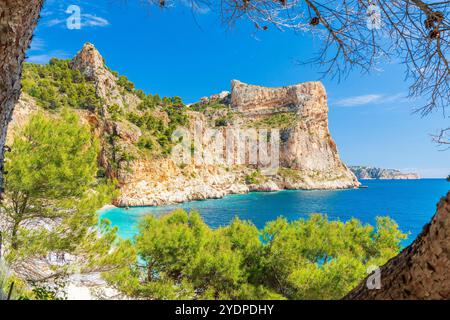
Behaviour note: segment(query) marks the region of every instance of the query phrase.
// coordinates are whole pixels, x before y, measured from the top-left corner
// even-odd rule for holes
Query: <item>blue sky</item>
[[[414,107],[420,106],[421,100],[412,101],[407,99],[408,85],[405,81],[403,65],[392,63],[383,64],[380,71],[367,75],[355,71],[342,81],[322,77],[318,66],[304,66],[297,63],[313,57],[320,47],[320,41],[305,34],[272,30],[257,32],[251,23],[241,22],[231,28],[222,25],[217,13],[204,9],[193,12],[180,0],[176,6],[162,10],[141,5],[139,0],[100,0],[96,1],[58,0],[47,0],[31,47],[27,54],[29,62],[46,63],[50,57],[71,58],[88,41],[94,44],[105,58],[109,67],[125,75],[147,93],[157,93],[163,96],[181,96],[186,103],[196,101],[201,97],[230,89],[230,80],[237,79],[249,83],[267,86],[282,86],[307,81],[322,80],[328,92],[330,111],[329,119],[331,133],[337,144],[342,158],[349,165],[357,164],[419,172],[423,177],[442,177],[450,173],[450,151],[444,151],[431,141],[431,135],[437,132],[439,128],[448,127],[449,118],[438,112],[424,118],[412,113]],[[81,7],[82,25],[81,30],[69,30],[66,25],[68,15],[65,11],[72,3]]]

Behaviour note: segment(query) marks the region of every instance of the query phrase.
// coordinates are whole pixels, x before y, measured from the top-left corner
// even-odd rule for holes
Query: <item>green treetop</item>
[[[27,93],[35,99],[39,106],[51,110],[57,110],[66,107],[85,109],[93,111],[97,110],[101,103],[101,99],[97,96],[94,83],[87,80],[83,74],[79,71],[70,67],[70,60],[62,60],[54,58],[47,65],[33,64],[28,63],[24,64],[24,68],[22,78],[23,91]]]
[[[43,113],[32,115],[27,125],[16,133],[11,152],[7,154],[6,165],[7,177],[5,183],[5,198],[1,204],[1,220],[6,222],[2,231],[4,242],[6,260],[14,270],[15,264],[35,258],[45,258],[49,252],[71,253],[86,257],[83,261],[89,264],[89,257],[97,259],[98,266],[104,263],[111,263],[111,256],[119,254],[110,248],[115,242],[115,230],[103,223],[98,231],[98,220],[96,212],[104,203],[109,203],[114,193],[112,185],[96,180],[98,144],[91,134],[89,126],[81,124],[78,116],[74,112],[63,111],[61,117],[49,116]],[[122,254],[126,255],[127,250],[122,247]]]
[[[108,276],[109,282],[133,297],[153,299],[338,299],[342,297],[365,277],[368,268],[373,265],[382,265],[399,251],[401,240],[405,238],[393,221],[388,218],[378,218],[376,229],[369,225],[362,225],[358,220],[351,220],[345,223],[337,221],[330,221],[323,215],[313,215],[308,219],[289,222],[282,218],[269,223],[260,231],[252,223],[235,219],[227,226],[214,230],[205,224],[198,213],[186,213],[181,209],[160,218],[147,215],[141,222],[138,235],[135,239],[135,246],[140,262],[128,269],[127,276]]]

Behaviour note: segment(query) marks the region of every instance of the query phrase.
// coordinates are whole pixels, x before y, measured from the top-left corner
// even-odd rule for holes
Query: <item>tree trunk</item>
[[[11,119],[13,108],[19,97],[21,89],[20,78],[21,80],[22,65],[25,59],[25,53],[31,42],[32,36],[38,20],[40,11],[43,4],[43,0],[0,0],[0,196],[3,192],[4,179],[3,170],[5,143],[7,132],[7,127]]]
[[[450,299],[450,192],[439,202],[436,213],[431,222],[425,226],[422,232],[414,242],[408,247],[382,267],[380,271],[381,281],[381,289],[368,289],[366,285],[366,280],[348,294],[344,299],[387,299],[391,300],[410,299]]]

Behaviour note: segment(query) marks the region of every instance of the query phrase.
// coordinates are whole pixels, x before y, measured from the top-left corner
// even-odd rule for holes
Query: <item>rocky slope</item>
[[[328,109],[326,91],[319,81],[280,88],[266,88],[233,81],[231,93],[226,92],[207,98],[202,98],[200,102],[187,106],[180,104],[177,99],[163,99],[148,107],[149,98],[137,91],[123,86],[118,75],[107,68],[103,58],[94,46],[88,42],[69,64],[72,69],[80,71],[95,88],[96,95],[101,99],[101,107],[96,110],[78,110],[84,119],[92,125],[93,131],[101,140],[102,148],[99,160],[107,175],[118,179],[121,193],[114,203],[120,206],[161,205],[199,199],[220,198],[227,194],[254,191],[274,191],[284,189],[332,189],[357,187],[359,183],[354,175],[341,161],[335,144],[328,129]],[[183,123],[193,135],[199,120],[204,123],[201,133],[214,129],[223,136],[238,129],[280,129],[279,168],[269,174],[262,174],[263,169],[260,163],[243,164],[235,161],[209,164],[196,162],[192,159],[181,164],[176,162],[168,155],[175,145],[168,140],[176,124]],[[13,117],[13,123],[22,123],[25,115],[38,108],[30,96],[23,94]],[[201,148],[210,147],[207,142],[202,142]],[[266,152],[272,152],[272,147],[268,147]],[[258,150],[259,156],[263,150]]]
[[[417,173],[404,173],[398,170],[392,169],[385,169],[372,167],[358,166],[350,166],[349,169],[355,174],[358,179],[379,179],[383,180],[388,179],[402,180],[415,179],[421,179]]]

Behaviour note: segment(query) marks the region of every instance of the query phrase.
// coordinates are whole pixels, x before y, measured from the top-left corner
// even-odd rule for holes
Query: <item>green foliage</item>
[[[291,127],[295,123],[297,119],[297,115],[292,112],[286,112],[274,114],[264,118],[251,121],[248,125],[255,128],[279,128],[279,129]]]
[[[337,221],[328,221],[326,217],[319,215],[313,215],[307,220],[299,220],[289,223],[282,218],[268,224],[263,231],[263,238],[269,250],[263,264],[272,272],[266,274],[266,281],[283,293],[286,297],[294,299],[337,299],[342,297],[365,277],[367,268],[372,265],[381,265],[400,251],[400,241],[406,237],[398,230],[398,226],[390,218],[378,218],[376,230],[368,225],[362,225],[358,220],[353,219],[345,223]]]
[[[228,109],[230,108],[226,105],[220,102],[220,100],[210,100],[206,103],[202,102],[198,102],[191,105],[189,106],[190,110],[200,112],[222,109]]]
[[[221,299],[246,297],[252,292],[259,292],[261,297],[270,290],[258,290],[246,282],[249,274],[247,266],[253,259],[251,251],[255,245],[261,247],[257,237],[258,233],[254,227],[236,220],[234,224],[242,224],[242,228],[250,229],[249,239],[234,239],[238,226],[213,231],[204,223],[198,213],[188,214],[181,209],[160,219],[150,216],[145,217],[140,225],[140,234],[135,238],[137,252],[141,260],[145,262],[145,269],[131,268],[129,274],[133,276],[128,278],[125,283],[120,283],[113,278],[109,278],[129,295],[142,298],[163,299]],[[244,254],[237,254],[242,250],[249,248],[249,252]]]
[[[142,149],[152,150],[154,147],[152,139],[148,136],[141,136],[138,141],[138,147]]]
[[[245,183],[248,184],[258,184],[262,183],[266,181],[266,177],[262,175],[260,171],[257,170],[253,172],[252,173],[245,176]]]
[[[148,109],[153,109],[161,104],[161,100],[159,96],[157,95],[140,96],[138,95],[141,98],[142,102],[138,105],[138,109],[144,111]]]
[[[0,259],[0,301],[9,299],[13,300],[27,298],[33,296],[33,293],[27,287],[24,281],[14,276],[3,259]],[[12,294],[9,296],[10,292]]]
[[[140,114],[133,112],[131,112],[127,114],[127,119],[142,129],[149,131],[152,133],[155,133],[160,132],[165,130],[165,128],[164,124],[162,120],[156,117],[150,112],[146,112],[142,114]]]
[[[10,282],[9,281],[9,271],[3,259],[0,259],[0,301],[2,300],[6,300],[7,298],[8,293],[7,293]]]
[[[127,114],[127,119],[134,124],[141,128],[144,134],[139,140],[137,144],[139,148],[156,151],[159,150],[164,155],[169,154],[173,144],[171,140],[173,132],[179,127],[187,126],[189,121],[185,106],[180,97],[175,97],[171,98],[165,97],[161,100],[157,95],[153,96],[149,95],[138,107],[143,112],[131,112]],[[153,109],[161,103],[160,111],[164,112],[169,120],[167,125],[163,120],[161,116],[157,117],[151,109]]]
[[[31,297],[23,296],[22,299],[29,299],[31,298],[37,300],[67,300],[67,295],[64,290],[67,284],[67,280],[62,277],[55,277],[52,281],[52,283],[46,283],[32,282],[31,286],[32,288],[32,293]]]
[[[290,168],[280,167],[278,170],[278,175],[286,179],[291,179],[295,181],[302,181],[303,179],[303,177],[300,171],[295,169]]]
[[[98,142],[91,137],[89,126],[80,124],[79,118],[74,113],[64,110],[61,117],[50,117],[41,113],[32,115],[27,125],[15,135],[12,150],[7,156],[5,168],[8,172],[5,184],[5,199],[2,203],[2,219],[7,225],[7,230],[3,233],[7,247],[5,258],[9,263],[34,257],[43,257],[49,252],[75,252],[86,237],[91,237],[91,242],[95,243],[98,233],[92,227],[98,224],[96,210],[106,203],[110,202],[114,194],[114,186],[96,181]],[[30,224],[35,226],[29,229]]]
[[[136,91],[135,89],[135,94],[142,100],[143,100],[147,97],[145,93],[142,89],[137,89]]]
[[[35,99],[38,104],[44,108],[54,110],[64,107],[68,107],[93,110],[97,110],[101,103],[100,99],[97,97],[95,87],[93,83],[86,80],[79,70],[70,69],[69,60],[61,60],[54,58],[46,65],[25,63],[23,71],[22,82],[23,90]]]
[[[108,111],[111,116],[112,120],[117,121],[123,113],[119,105],[115,104],[108,106]]]
[[[122,87],[127,91],[129,92],[133,92],[135,88],[135,87],[134,83],[129,80],[126,76],[122,75],[120,76],[119,76],[117,80],[117,84]]]
[[[227,226],[214,230],[208,227],[197,212],[186,213],[182,210],[177,210],[172,213],[161,217],[147,216],[141,221],[138,235],[135,239],[135,249],[141,263],[129,267],[125,277],[109,277],[108,281],[130,296],[151,299],[338,299],[342,297],[365,277],[367,268],[372,265],[382,265],[399,251],[401,240],[405,238],[393,221],[388,218],[377,218],[377,229],[353,219],[347,222],[330,221],[323,215],[313,215],[307,220],[299,220],[289,223],[283,217],[269,223],[261,232],[251,223],[235,219]]]
[[[228,125],[228,121],[227,118],[223,117],[222,118],[216,119],[215,122],[215,126],[218,127],[224,127]]]
[[[167,114],[170,120],[169,127],[175,129],[179,126],[183,126],[187,125],[188,121],[188,117],[186,111],[186,107],[182,101],[181,98],[176,96],[171,98],[163,97],[163,109]]]

